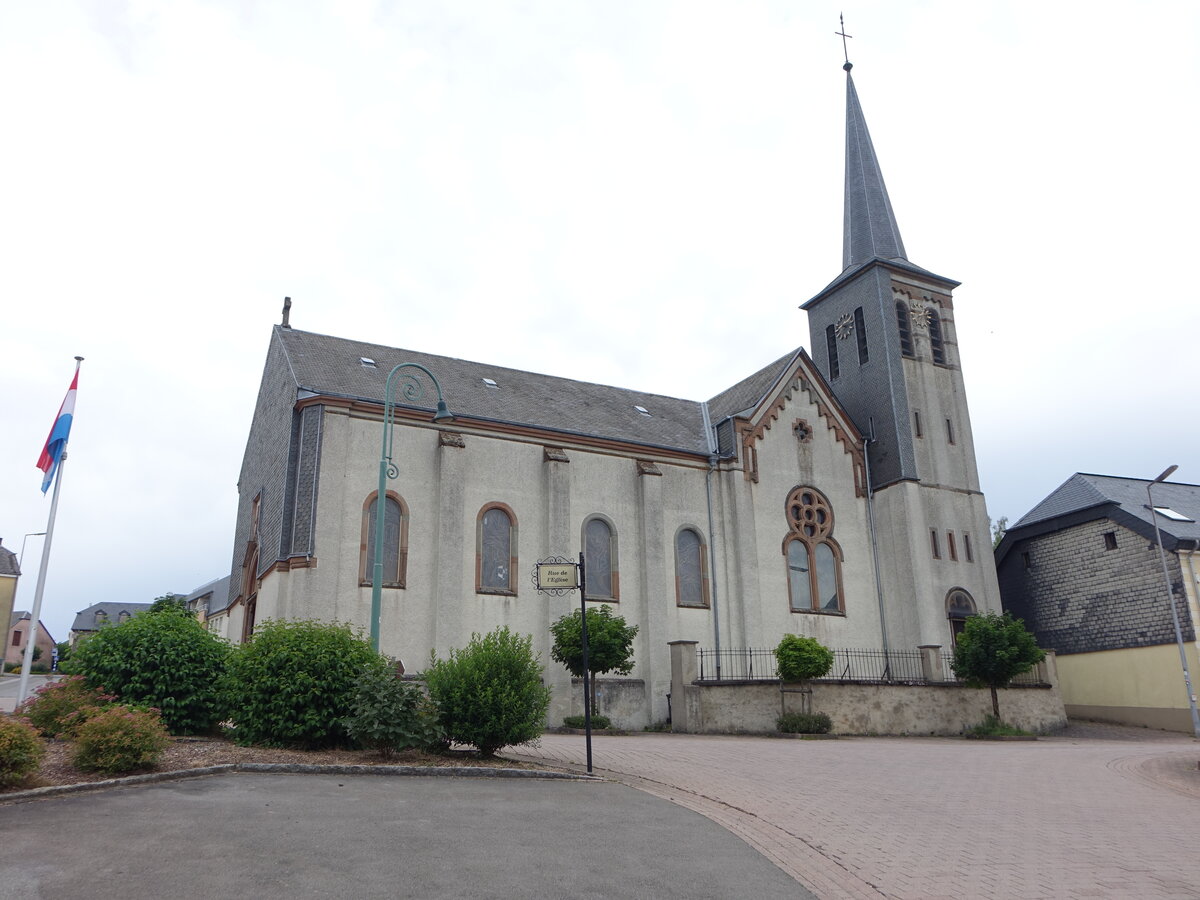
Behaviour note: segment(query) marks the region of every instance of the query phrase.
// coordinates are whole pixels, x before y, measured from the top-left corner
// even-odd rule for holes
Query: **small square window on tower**
[[[1118,546],[1115,532],[1105,532],[1103,536],[1106,551],[1116,550]]]

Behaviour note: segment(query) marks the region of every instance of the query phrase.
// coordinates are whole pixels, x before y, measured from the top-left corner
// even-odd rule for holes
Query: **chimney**
[[[285,297],[284,302],[281,327],[290,329],[289,319],[290,317],[290,309],[292,304],[290,297]]]

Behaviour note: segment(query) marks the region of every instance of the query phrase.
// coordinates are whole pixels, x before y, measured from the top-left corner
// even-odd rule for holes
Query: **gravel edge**
[[[452,766],[317,765],[290,763],[225,763],[206,767],[137,775],[100,781],[42,787],[0,796],[0,805],[55,797],[69,794],[223,774],[242,773],[333,775],[355,776],[359,775],[425,777],[526,778],[550,780],[602,780],[595,777],[568,772],[522,769]]]

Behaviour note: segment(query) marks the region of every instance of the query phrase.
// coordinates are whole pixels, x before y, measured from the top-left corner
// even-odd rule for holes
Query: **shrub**
[[[78,727],[75,739],[74,764],[82,770],[118,774],[151,767],[170,742],[168,732],[158,711],[154,709],[136,709],[115,703],[98,711]]]
[[[234,738],[238,743],[315,748],[342,745],[351,742],[345,721],[353,714],[357,679],[367,670],[390,670],[387,660],[371,648],[370,644],[348,625],[304,620],[291,621],[267,620],[258,625],[250,641],[236,648],[229,659],[225,684],[234,727]]]
[[[209,733],[226,715],[218,684],[231,648],[225,641],[211,633],[192,617],[168,609],[160,612],[145,612],[117,625],[104,627],[75,649],[71,662],[71,671],[83,675],[89,684],[113,694],[118,701],[159,708],[167,729],[176,734]]]
[[[45,751],[45,745],[32,725],[19,719],[6,717],[0,719],[0,786],[9,787],[20,783],[37,770]]]
[[[531,741],[540,736],[551,694],[542,682],[543,669],[531,648],[532,637],[512,634],[505,626],[482,637],[474,633],[467,648],[451,651],[448,659],[441,660],[432,655],[426,678],[431,696],[438,706],[445,734],[449,740],[474,745],[483,757],[489,757],[502,747]]]
[[[806,734],[827,734],[831,729],[831,720],[829,716],[823,713],[804,713],[794,712],[780,715],[777,720],[777,730],[783,733]]]
[[[391,668],[371,667],[361,674],[355,684],[350,715],[344,723],[348,734],[361,745],[376,750],[386,759],[397,750],[430,748],[442,743],[443,738],[436,708],[415,683],[402,681]]]
[[[1003,615],[992,612],[984,615],[971,616],[965,622],[963,631],[957,638],[952,668],[957,676],[964,679],[970,687],[985,687],[990,688],[993,716],[1000,719],[997,689],[1006,687],[1014,677],[1025,672],[1044,659],[1046,653],[1037,646],[1035,637],[1027,630],[1021,619],[1015,619],[1007,611]]]
[[[585,717],[581,715],[565,716],[563,722],[565,727],[575,729],[586,729]],[[609,729],[611,726],[611,720],[606,716],[593,714],[591,717],[591,727],[594,729]]]
[[[18,707],[16,714],[23,716],[45,737],[72,739],[80,724],[115,698],[87,685],[85,679],[80,676],[68,676],[56,682],[44,685]]]
[[[793,682],[822,677],[829,671],[833,664],[834,659],[832,651],[813,638],[791,634],[784,636],[774,651],[777,661],[779,678],[785,682]]]

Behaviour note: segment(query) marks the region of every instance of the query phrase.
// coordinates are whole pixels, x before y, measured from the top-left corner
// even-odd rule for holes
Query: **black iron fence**
[[[921,650],[833,649],[834,663],[827,676],[813,681],[829,683],[926,684]],[[736,682],[777,681],[779,677],[773,650],[762,648],[728,648],[719,650],[700,648],[698,652],[699,682]],[[939,655],[940,672],[933,672],[935,681],[946,682],[958,681],[951,666],[954,653],[947,652]],[[1036,668],[1012,680],[1012,684],[1020,686],[1039,686],[1045,684]]]

